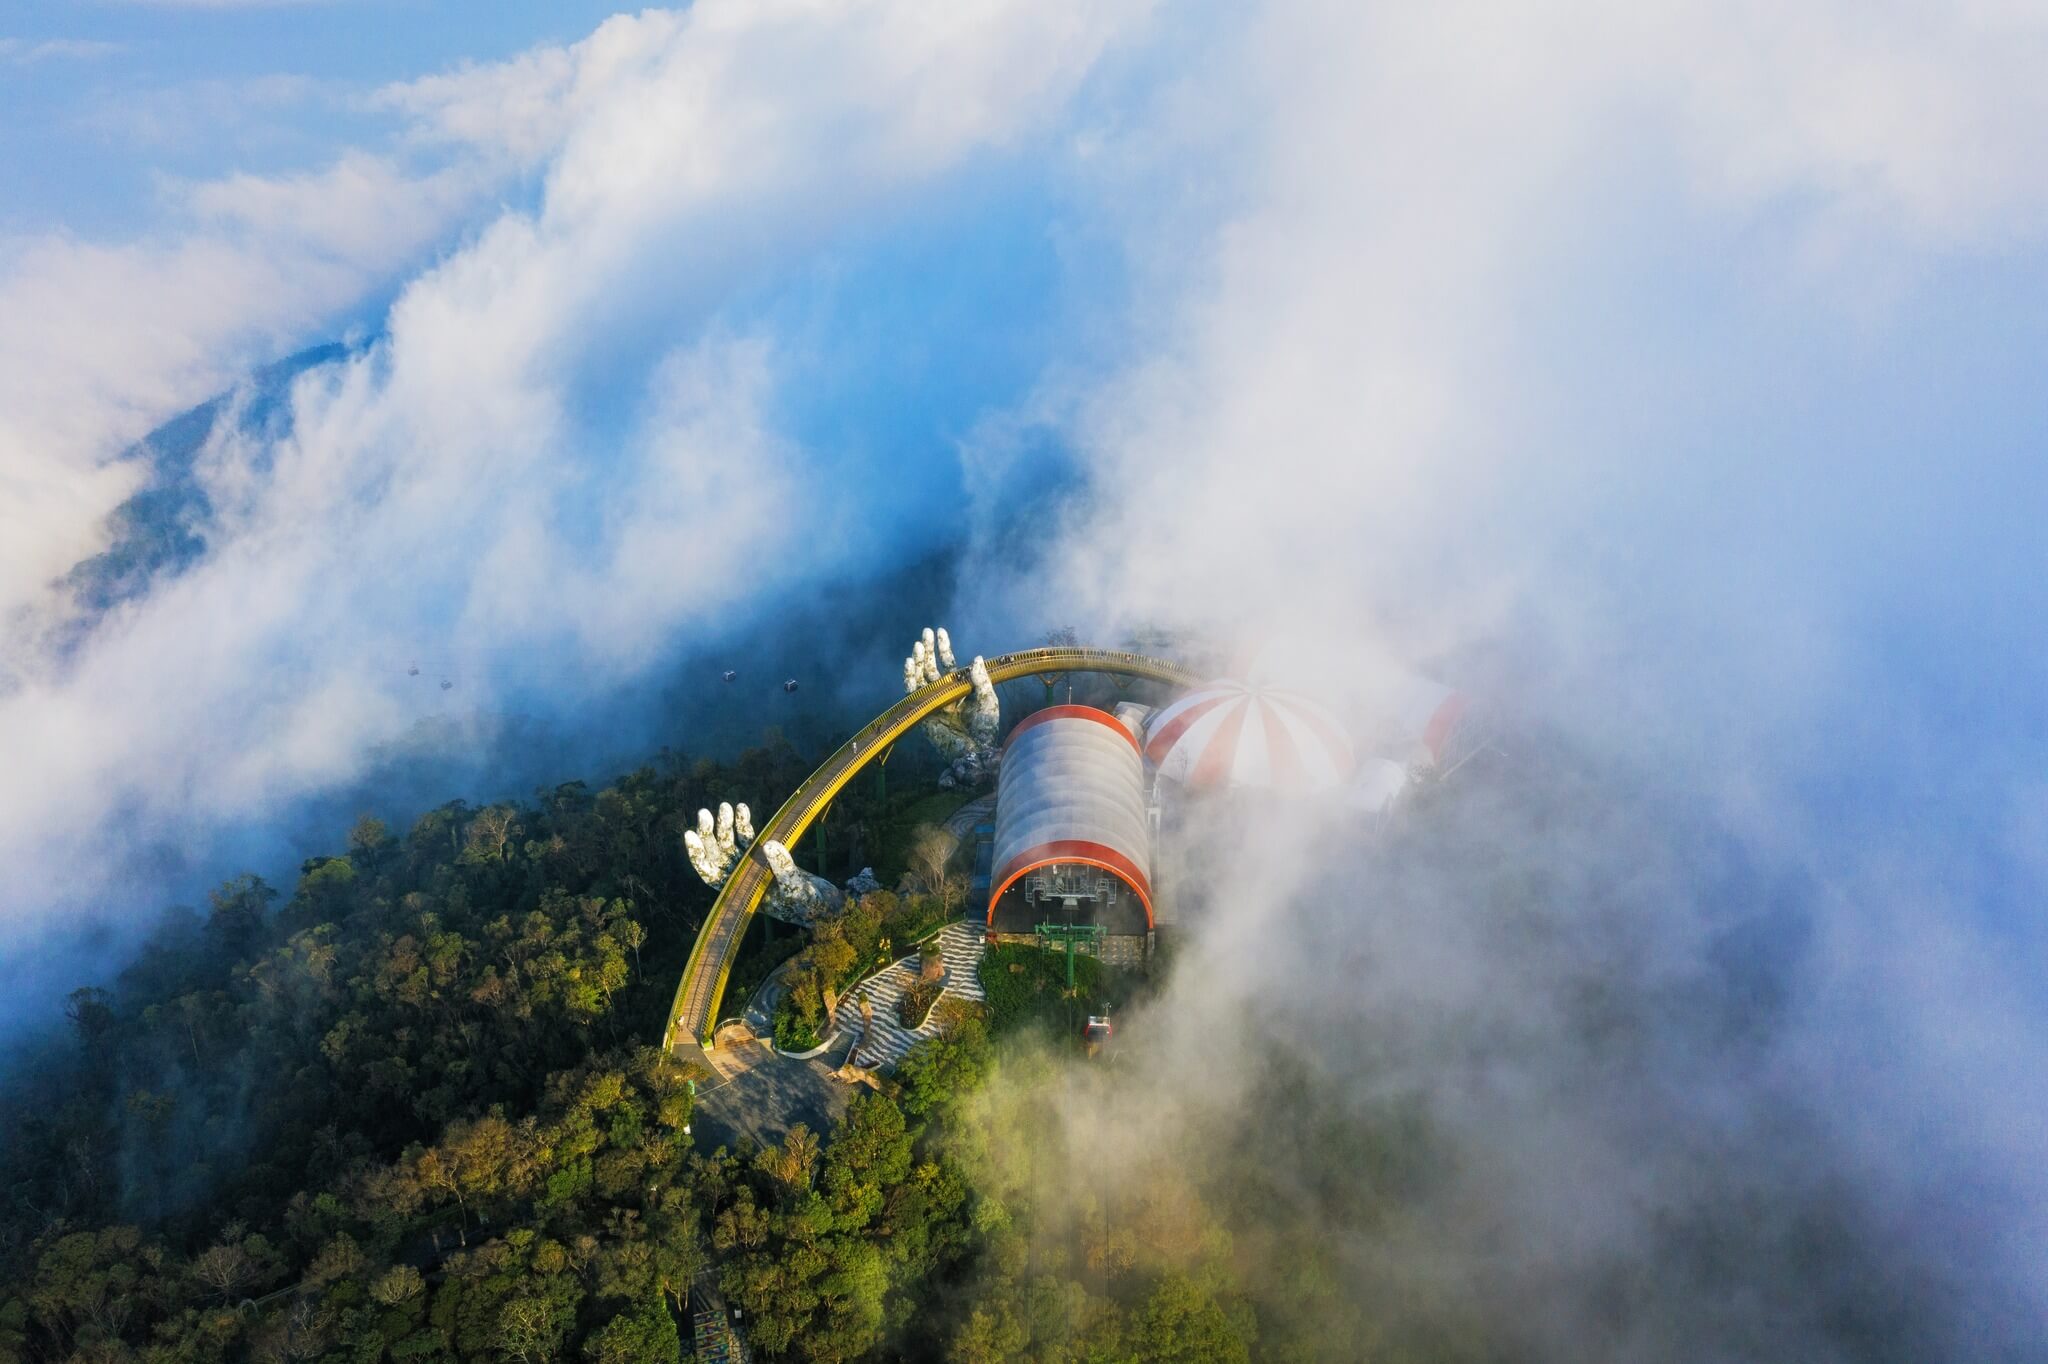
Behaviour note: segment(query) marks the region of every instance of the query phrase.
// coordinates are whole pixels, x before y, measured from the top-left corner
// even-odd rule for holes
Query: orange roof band
[[[1095,707],[1077,704],[1060,704],[1041,709],[1024,718],[1013,729],[1005,741],[1005,751],[1020,735],[1041,724],[1052,720],[1065,718],[1090,720],[1110,728],[1129,742],[1134,750],[1142,751],[1137,737],[1120,721],[1110,714]]]
[[[1033,870],[1059,863],[1079,863],[1110,872],[1120,877],[1138,894],[1146,914],[1148,930],[1154,927],[1153,909],[1148,880],[1127,857],[1104,844],[1083,840],[1057,840],[1034,846],[1015,856],[997,877],[993,878],[986,922],[992,926],[996,903],[1012,884]]]

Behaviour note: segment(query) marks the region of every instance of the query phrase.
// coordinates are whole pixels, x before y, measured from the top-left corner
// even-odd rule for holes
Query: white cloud
[[[1743,483],[1678,462],[1690,432],[1660,432],[1665,449],[1630,448],[1560,421],[1567,405],[1597,406],[1594,385],[1655,382],[1690,397],[1665,374],[1571,371],[1557,360],[1586,346],[1586,311],[1640,265],[1605,257],[1662,231],[1729,248],[1708,269],[1748,255],[1776,289],[1839,319],[1843,345],[1867,345],[1866,295],[1959,253],[2037,240],[2048,223],[2048,164],[2033,153],[2048,125],[2048,92],[2031,76],[2048,41],[2048,16],[2029,6],[1967,12],[1667,4],[1617,14],[1605,4],[1559,3],[1529,8],[1272,5],[1241,16],[1126,134],[1097,148],[1106,195],[1118,182],[1151,345],[1092,394],[1065,398],[1106,497],[1064,565],[1060,591],[1110,617],[1283,616],[1299,627],[1362,621],[1424,655],[1494,635],[1510,611],[1555,610],[1551,627],[1590,665],[1630,650],[1581,616],[1602,585],[1579,582],[1532,603],[1582,536],[1617,537],[1672,569],[1682,548],[1692,606],[1729,613],[1714,628],[1777,642],[1732,656],[1776,675],[1741,702],[1798,707],[1831,685],[1828,636],[1811,628],[1843,584],[1788,567],[1791,545],[1703,572],[1699,557],[1721,552],[1704,517],[1673,528],[1646,483]],[[1157,214],[1196,165],[1221,189],[1214,217]],[[1659,314],[1682,280],[1644,296],[1633,314],[1655,335],[1683,337],[1686,318]],[[1803,467],[1816,483],[1857,456],[1816,450]],[[1724,526],[1745,492],[1710,502]],[[1791,475],[1766,469],[1747,486],[1763,489]]]
[[[10,602],[31,601],[91,527],[80,479],[144,424],[357,295],[384,265],[437,238],[493,172],[539,164],[539,206],[507,208],[404,285],[369,353],[299,384],[288,439],[218,438],[199,465],[217,512],[206,559],[101,622],[68,660],[10,657],[23,683],[0,699],[0,739],[14,756],[0,785],[0,842],[21,873],[9,882],[11,915],[60,894],[119,808],[132,833],[222,826],[343,780],[420,719],[420,688],[362,661],[400,656],[426,635],[460,656],[574,655],[573,684],[596,691],[634,672],[682,632],[846,552],[845,508],[803,473],[810,457],[777,431],[774,339],[725,333],[715,322],[724,291],[845,228],[927,177],[1042,125],[1141,6],[983,2],[934,18],[923,5],[890,1],[839,8],[710,0],[685,12],[614,19],[577,46],[388,93],[390,107],[477,154],[429,177],[372,155],[348,156],[315,177],[234,177],[183,191],[190,235],[170,244],[105,249],[45,241],[14,259],[3,316],[40,319],[0,334],[10,471],[80,505],[7,567]],[[582,403],[590,386],[637,394],[623,424],[591,424]],[[496,680],[482,679],[451,703],[487,709]],[[484,107],[512,110],[494,130]]]
[[[1820,197],[1836,214],[1936,244],[1998,242],[2036,231],[2048,206],[2048,180],[2035,141],[2048,115],[2048,92],[2035,76],[2048,56],[2048,20],[2037,6],[1989,2],[1950,7],[1831,6],[1795,9],[1765,5],[1699,8],[1662,36],[1679,79],[1663,94],[1674,98],[1697,169],[1707,186],[1741,204],[1783,195]]]
[[[100,520],[140,477],[139,469],[113,462],[119,452],[165,417],[210,395],[253,364],[290,347],[294,338],[354,303],[366,287],[440,237],[481,183],[461,169],[413,175],[376,158],[352,157],[317,175],[280,180],[246,176],[190,188],[184,196],[188,228],[155,241],[103,246],[56,234],[17,243],[0,264],[0,465],[9,487],[0,541],[0,618],[61,605],[47,598],[47,584],[99,546]]]
[[[26,66],[53,60],[92,60],[114,55],[122,50],[120,44],[100,40],[66,39],[30,40],[0,36],[0,62]]]
[[[506,154],[523,161],[535,161],[553,152],[572,121],[602,99],[612,79],[644,71],[684,21],[679,11],[649,11],[637,16],[615,18],[574,48],[547,45],[498,63],[469,65],[376,90],[362,101],[369,109],[402,113],[420,139],[464,144]]]

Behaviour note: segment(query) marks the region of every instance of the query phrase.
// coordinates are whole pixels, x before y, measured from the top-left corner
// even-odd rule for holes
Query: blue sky
[[[613,11],[610,6],[509,0],[483,16],[471,7],[357,0],[346,3],[198,5],[17,0],[0,26],[12,52],[0,61],[0,160],[8,166],[7,203],[0,211],[0,233],[62,228],[92,234],[141,232],[152,227],[162,179],[295,169],[385,130],[390,120],[355,106],[363,94],[385,84],[469,61],[502,59],[533,45],[579,38]]]
[[[777,603],[952,549],[963,555],[953,637],[991,653],[1058,622],[1107,639],[1138,623],[1284,638],[1361,724],[1398,676],[1438,669],[1669,789],[1759,856],[1814,887],[1813,1046],[1853,1014],[1867,1083],[1897,1063],[1947,1119],[1958,1160],[1998,1161],[2044,1132],[2042,1105],[2017,1097],[2048,1054],[2040,896],[2048,887],[2048,647],[2043,647],[2048,229],[2048,21],[2022,7],[1644,5],[1416,6],[982,0],[934,11],[909,0],[721,0],[615,18],[590,5],[331,4],[15,4],[0,27],[0,742],[15,759],[0,776],[0,914],[15,945],[83,916],[152,903],[149,849],[216,840],[334,797],[423,730],[419,698],[362,659],[406,659],[432,641],[458,658],[527,660],[431,704],[449,747],[486,751],[507,708],[598,714],[706,639],[775,622]],[[193,466],[209,500],[203,556],[100,620],[52,584],[107,543],[107,515],[149,477],[134,440],[284,354],[339,337],[356,349],[303,379],[274,431],[223,424]],[[2048,1186],[2014,1168],[2020,1208],[2048,1211]]]

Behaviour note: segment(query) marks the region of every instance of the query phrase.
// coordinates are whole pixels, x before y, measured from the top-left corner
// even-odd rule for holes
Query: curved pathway
[[[936,712],[971,693],[966,667],[959,668],[898,701],[845,743],[808,778],[759,831],[723,886],[698,936],[673,999],[664,1038],[667,1049],[686,1058],[709,1047],[724,989],[748,922],[773,878],[759,851],[769,839],[792,847],[858,772]],[[1096,672],[1186,686],[1201,678],[1179,663],[1144,655],[1081,647],[1057,647],[1022,651],[984,660],[993,683],[1025,677],[1074,672]]]

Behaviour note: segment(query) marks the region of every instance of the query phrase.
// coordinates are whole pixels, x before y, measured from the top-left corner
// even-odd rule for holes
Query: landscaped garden
[[[943,896],[879,891],[851,900],[840,914],[821,921],[786,973],[787,988],[779,1001],[774,1022],[775,1043],[783,1051],[802,1052],[818,1046],[830,1031],[829,1013],[852,986],[880,967],[906,954],[919,939],[929,936],[948,922],[953,913]]]
[[[1089,1014],[1126,1004],[1143,984],[1142,978],[1077,952],[1073,960],[1074,990],[1068,991],[1066,953],[1029,944],[990,944],[980,964],[979,975],[986,998],[991,1032],[999,1035],[1034,1027],[1077,1037]]]

